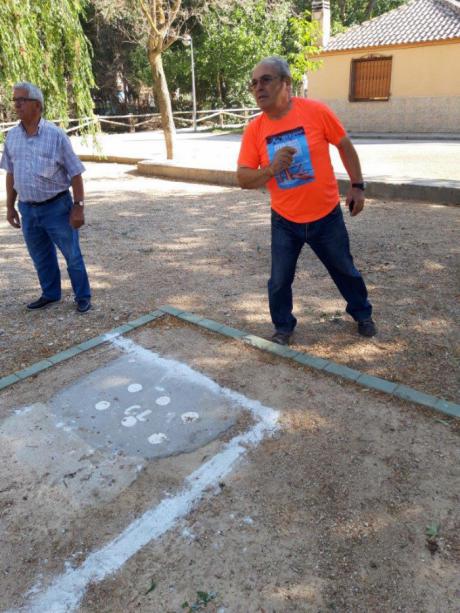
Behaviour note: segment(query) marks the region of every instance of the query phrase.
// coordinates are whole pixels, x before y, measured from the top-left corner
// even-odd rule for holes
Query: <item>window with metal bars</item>
[[[356,59],[352,60],[351,67],[350,89],[349,98],[350,101],[384,101],[389,99],[390,92],[392,57],[385,57],[379,56]]]

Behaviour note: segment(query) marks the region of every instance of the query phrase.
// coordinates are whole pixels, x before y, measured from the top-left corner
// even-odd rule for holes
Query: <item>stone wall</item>
[[[350,102],[346,100],[334,99],[323,99],[323,101],[335,111],[348,131],[358,132],[407,133],[445,133],[460,134],[460,96],[452,96],[448,97],[415,97],[411,98],[393,97],[389,101],[375,102]]]

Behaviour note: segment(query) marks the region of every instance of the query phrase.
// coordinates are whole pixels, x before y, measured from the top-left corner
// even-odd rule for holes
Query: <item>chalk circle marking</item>
[[[109,408],[111,403],[108,401],[100,401],[95,404],[95,409],[99,411],[103,411],[108,409]]]
[[[167,440],[167,438],[166,434],[162,433],[154,433],[148,437],[148,442],[153,445],[161,444],[162,443]]]
[[[125,415],[130,415],[132,411],[132,410],[136,409],[140,409],[142,407],[139,405],[133,405],[129,407],[124,411]]]
[[[199,418],[199,414],[195,412],[186,412],[181,415],[181,419],[184,424],[186,423],[190,423],[198,420]]]
[[[128,415],[122,419],[121,424],[122,425],[125,427],[132,427],[136,425],[137,421],[136,417],[132,416],[133,415]]]
[[[155,401],[157,405],[164,406],[168,405],[171,401],[170,397],[166,396],[160,396],[160,397],[155,400],[157,401]]]
[[[128,386],[128,392],[133,393],[135,393],[140,391],[144,388],[143,387],[141,384],[137,383],[133,383]]]

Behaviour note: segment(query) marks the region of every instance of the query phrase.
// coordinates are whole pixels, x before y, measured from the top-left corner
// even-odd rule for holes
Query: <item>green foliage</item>
[[[165,72],[167,76],[172,103],[174,110],[189,110],[192,104],[191,99],[192,80],[191,73],[191,52],[190,47],[185,47],[180,40],[179,40],[163,54],[163,64]],[[195,69],[195,74],[198,81],[197,86],[197,99],[200,107],[204,107],[207,93],[201,86],[200,76],[201,72],[197,65]],[[197,59],[197,51],[195,48],[195,63]]]
[[[341,27],[344,28],[357,24],[389,11],[399,6],[407,0],[336,0],[331,3],[331,19],[333,27],[332,31],[334,34],[339,32]]]
[[[0,109],[5,118],[9,116],[12,84],[21,81],[29,81],[39,86],[44,93],[46,115],[50,118],[61,118],[64,122],[70,116],[76,117],[91,116],[93,107],[90,92],[94,84],[90,58],[90,47],[81,27],[80,18],[84,10],[87,0],[0,0],[0,101]]]
[[[298,14],[293,12],[293,3],[289,0],[282,1],[264,0],[248,0],[220,4],[218,8],[209,6],[200,24],[191,32],[194,41],[197,97],[199,107],[233,107],[243,105],[255,105],[247,86],[252,67],[264,57],[271,55],[286,56],[292,66],[294,81],[301,81],[306,68],[314,69],[314,62],[310,59],[318,50],[311,43],[317,27],[312,24],[308,13]],[[189,94],[191,86],[190,50],[185,48],[178,42],[162,56],[171,91],[179,90],[186,93],[187,106],[190,106]],[[176,109],[180,104],[180,98],[175,104]]]
[[[289,20],[289,26],[286,38],[285,45],[287,59],[290,65],[293,80],[295,84],[302,82],[303,77],[307,71],[311,72],[319,68],[320,62],[312,58],[319,53],[320,49],[312,43],[319,37],[319,23],[311,21],[311,13],[305,10],[300,17],[291,17]]]
[[[217,597],[217,593],[211,592],[197,591],[197,599],[193,604],[189,604],[186,600],[181,606],[182,609],[188,609],[188,613],[193,613],[198,611],[202,611],[206,609],[208,604],[209,604]]]
[[[182,34],[189,32],[193,38],[197,100],[198,108],[253,106],[254,100],[247,87],[252,68],[262,58],[271,55],[280,55],[287,58],[292,68],[294,84],[301,83],[306,71],[314,70],[320,64],[315,58],[318,50],[313,44],[318,28],[317,23],[312,23],[309,11],[310,0],[182,0],[181,10],[190,15],[180,19],[181,26],[174,25],[174,29]],[[140,0],[92,0],[97,9],[94,22],[100,25],[87,29],[95,50],[94,67],[101,101],[111,101],[110,106],[123,110],[113,95],[122,80],[129,103],[135,105],[140,100],[139,92],[152,87],[152,77],[146,51],[146,32],[140,25],[136,11]],[[161,55],[174,110],[191,109],[191,49],[183,45],[180,38]]]
[[[433,521],[430,525],[427,525],[425,530],[427,538],[435,539],[439,537],[440,528],[440,524],[437,522]]]
[[[152,578],[151,583],[151,584],[147,591],[146,590],[145,595],[147,595],[156,589],[157,585],[157,584]]]
[[[225,11],[211,11],[202,22],[204,34],[197,58],[201,85],[213,92],[214,101],[225,106],[252,102],[246,86],[253,66],[265,56],[283,53],[282,41],[289,15],[287,3],[271,4],[265,0],[249,0],[243,4],[233,3]]]

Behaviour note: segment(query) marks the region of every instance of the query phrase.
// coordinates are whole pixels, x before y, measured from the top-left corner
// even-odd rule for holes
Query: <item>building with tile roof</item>
[[[408,133],[439,133],[460,135],[460,2],[456,0],[410,0],[399,7],[350,29],[329,39],[329,0],[313,0],[312,14],[321,23],[322,35],[321,69],[308,75],[309,79],[308,96],[324,101],[335,110],[348,129],[355,132]]]

